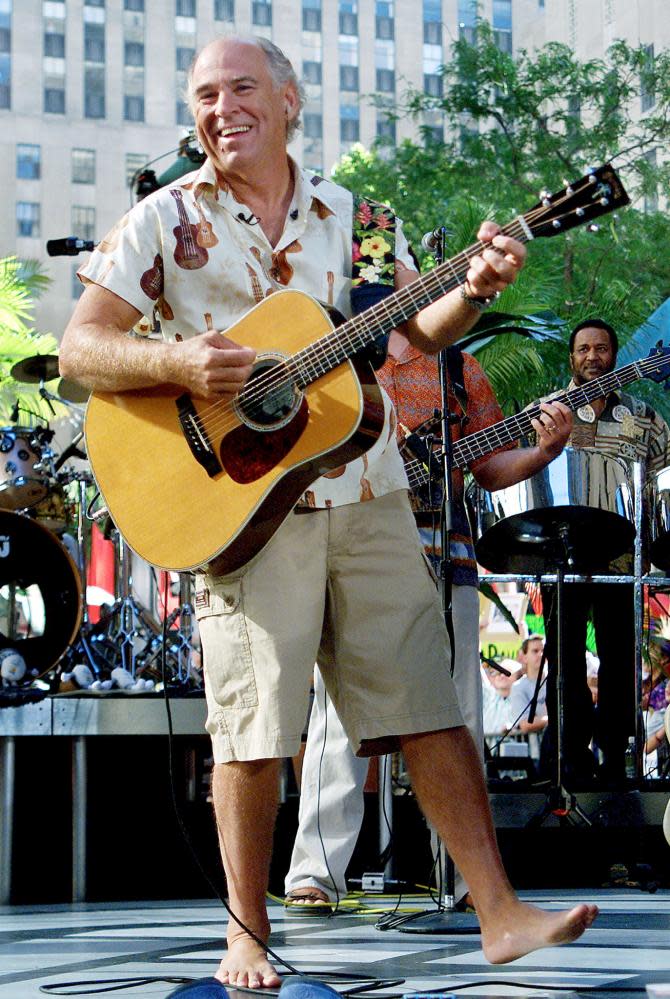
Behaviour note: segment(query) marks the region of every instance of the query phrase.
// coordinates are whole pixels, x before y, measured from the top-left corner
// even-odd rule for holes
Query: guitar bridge
[[[188,394],[184,393],[176,399],[179,422],[188,445],[195,459],[205,470],[210,478],[214,478],[218,474],[224,470],[200,421],[192,399]]]

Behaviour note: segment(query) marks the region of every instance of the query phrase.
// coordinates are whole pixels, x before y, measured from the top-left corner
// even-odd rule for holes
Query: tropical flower
[[[381,258],[387,253],[391,251],[391,245],[385,240],[383,236],[375,236],[364,239],[361,245],[361,255],[376,258]]]
[[[379,283],[379,270],[373,265],[369,265],[369,266],[362,268],[359,273],[360,278],[369,283]]]

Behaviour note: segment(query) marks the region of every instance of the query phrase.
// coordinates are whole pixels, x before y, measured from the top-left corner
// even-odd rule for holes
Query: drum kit
[[[15,424],[0,427],[0,657],[14,649],[25,662],[25,674],[3,670],[3,686],[26,687],[36,682],[53,691],[59,690],[61,674],[83,663],[92,679],[105,682],[118,667],[132,679],[163,680],[161,665],[164,660],[165,679],[170,686],[196,690],[202,681],[194,662],[194,640],[189,576],[180,579],[178,605],[163,625],[148,608],[140,605],[133,591],[131,567],[133,556],[103,510],[90,516],[95,500],[93,479],[80,446],[82,431],[59,454],[54,446],[55,432],[46,425],[20,425],[17,406],[12,414]],[[92,588],[85,587],[90,522],[104,520],[116,552],[116,590],[112,604],[101,608],[100,619],[94,623],[89,612]],[[74,415],[71,422],[76,425],[89,394],[85,388],[68,379],[60,378],[54,395],[44,385],[58,377],[58,358],[53,355],[36,355],[17,362],[10,371],[18,382],[39,383],[39,393],[53,411],[52,401],[66,405]]]

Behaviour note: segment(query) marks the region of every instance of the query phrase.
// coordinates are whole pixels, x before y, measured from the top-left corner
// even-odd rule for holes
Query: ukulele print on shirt
[[[187,270],[199,269],[208,262],[209,256],[206,248],[200,245],[197,238],[200,231],[200,225],[191,223],[188,217],[181,190],[172,188],[169,191],[176,201],[180,224],[172,229],[176,240],[176,245],[174,251],[174,259],[178,266]]]
[[[163,259],[160,254],[156,254],[154,258],[153,266],[142,273],[140,280],[140,286],[145,295],[153,301],[157,301],[160,295],[162,295],[164,284],[164,276]]]

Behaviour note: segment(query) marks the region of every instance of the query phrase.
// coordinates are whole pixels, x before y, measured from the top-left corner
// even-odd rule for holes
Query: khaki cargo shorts
[[[406,492],[398,491],[370,501],[333,508],[291,513],[267,546],[239,572],[222,577],[196,576],[196,610],[203,649],[208,720],[216,763],[292,756],[298,752],[306,720],[313,667],[318,662],[328,691],[355,751],[364,756],[397,749],[397,736],[463,725],[450,670],[449,646],[437,587],[427,566]]]

